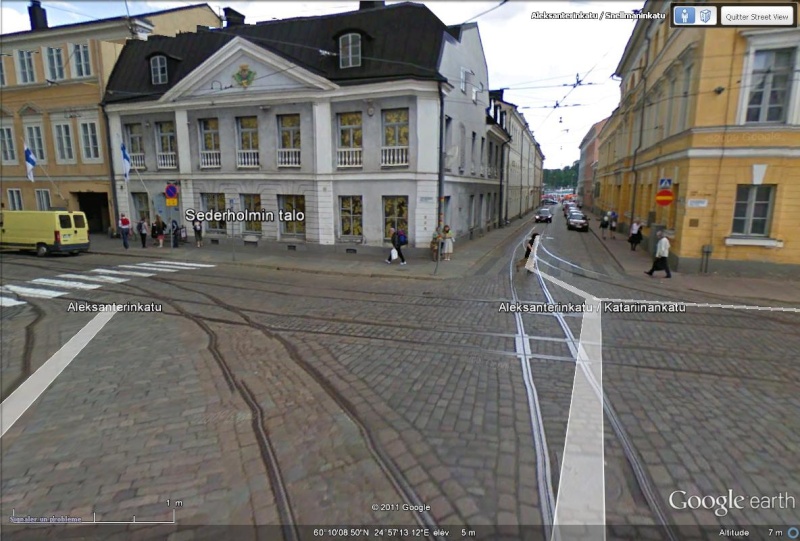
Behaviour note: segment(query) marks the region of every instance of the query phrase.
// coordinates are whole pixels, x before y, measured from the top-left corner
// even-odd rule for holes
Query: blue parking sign
[[[695,8],[691,7],[685,7],[681,6],[674,8],[674,14],[673,18],[676,25],[691,25],[695,24]]]

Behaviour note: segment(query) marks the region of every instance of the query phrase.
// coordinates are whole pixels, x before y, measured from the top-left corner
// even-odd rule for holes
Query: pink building
[[[581,199],[583,204],[586,209],[592,209],[594,200],[599,146],[598,136],[603,127],[608,119],[605,119],[592,126],[580,144],[580,155],[578,175],[577,193]]]

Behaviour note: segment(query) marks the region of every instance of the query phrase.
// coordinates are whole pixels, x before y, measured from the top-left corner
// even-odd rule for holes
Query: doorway
[[[79,209],[86,214],[90,234],[91,233],[106,233],[111,226],[109,214],[108,193],[88,192],[76,193],[78,199]]]

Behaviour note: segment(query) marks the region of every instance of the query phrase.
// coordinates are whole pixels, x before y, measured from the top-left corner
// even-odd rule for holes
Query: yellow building
[[[3,35],[0,41],[0,174],[3,209],[41,210],[61,208],[86,212],[91,232],[105,232],[114,223],[115,199],[111,186],[111,163],[109,148],[103,112],[99,105],[105,92],[105,86],[124,43],[129,39],[146,39],[149,34],[174,35],[179,32],[196,31],[198,25],[220,27],[222,21],[206,3],[131,17],[120,17],[48,28],[46,13],[37,0],[29,8],[32,30]],[[24,153],[25,144],[37,158],[32,182],[28,179]]]
[[[595,203],[597,210],[618,212],[623,232],[635,217],[646,223],[645,236],[651,243],[656,229],[666,229],[672,245],[671,264],[682,272],[732,272],[744,274],[776,273],[796,276],[800,271],[800,82],[800,30],[796,28],[670,28],[669,3],[648,1],[643,11],[665,13],[666,19],[638,20],[615,74],[621,79],[621,101],[601,132],[597,180],[600,186]],[[655,197],[661,186],[671,186],[675,201],[668,206],[657,206]]]

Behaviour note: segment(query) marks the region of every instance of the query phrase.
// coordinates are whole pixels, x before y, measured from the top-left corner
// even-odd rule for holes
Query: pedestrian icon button
[[[679,25],[691,25],[695,24],[695,8],[691,7],[686,7],[680,6],[674,8],[674,15],[673,13],[674,24]]]

